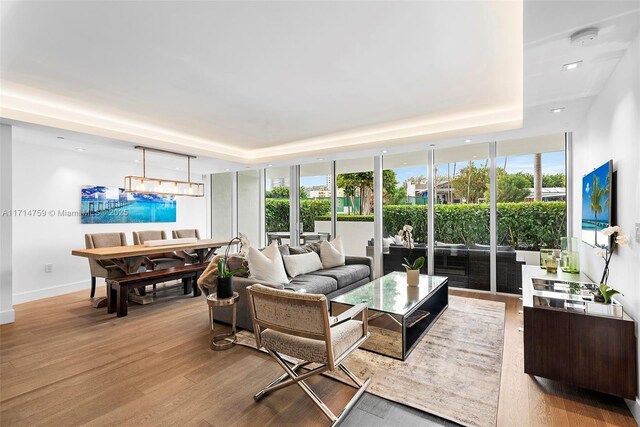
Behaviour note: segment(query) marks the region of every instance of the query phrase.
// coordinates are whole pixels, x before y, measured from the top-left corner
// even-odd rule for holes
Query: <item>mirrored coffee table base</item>
[[[421,275],[421,281],[419,287],[411,287],[406,284],[406,273],[395,272],[331,300],[331,315],[336,316],[358,303],[364,302],[368,304],[370,338],[363,344],[361,348],[400,360],[405,360],[420,340],[434,324],[448,306],[448,285],[447,278],[443,277]]]

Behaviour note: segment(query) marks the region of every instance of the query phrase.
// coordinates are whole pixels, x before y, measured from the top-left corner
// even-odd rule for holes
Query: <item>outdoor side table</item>
[[[236,330],[236,317],[237,303],[239,300],[239,294],[235,291],[232,297],[218,299],[215,292],[207,296],[207,301],[209,312],[209,316],[211,333],[210,348],[217,351],[229,349],[235,345],[237,341]],[[231,306],[232,312],[232,319],[231,332],[218,334],[215,333],[215,326],[213,313],[214,307],[226,307]]]

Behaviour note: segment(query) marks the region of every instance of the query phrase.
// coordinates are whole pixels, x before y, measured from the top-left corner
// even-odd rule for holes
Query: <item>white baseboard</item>
[[[13,323],[15,322],[15,311],[12,309],[8,310],[2,311],[0,313],[0,324],[4,324]]]
[[[640,398],[636,398],[636,400],[631,400],[625,399],[625,401],[631,412],[637,424],[640,425]]]
[[[86,289],[90,289],[91,284],[90,280],[85,280],[81,281],[59,285],[23,292],[13,294],[13,303],[14,305],[28,302],[50,297],[61,295]]]

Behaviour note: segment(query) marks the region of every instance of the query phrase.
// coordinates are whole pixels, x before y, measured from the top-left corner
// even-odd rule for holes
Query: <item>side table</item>
[[[209,312],[209,316],[211,333],[210,348],[217,351],[225,350],[234,346],[237,342],[236,329],[236,317],[237,303],[239,300],[239,294],[235,291],[232,297],[218,299],[215,292],[207,296],[207,301]],[[227,333],[215,334],[214,318],[213,313],[214,307],[223,307],[226,306],[231,306],[232,312],[232,319],[231,332]]]

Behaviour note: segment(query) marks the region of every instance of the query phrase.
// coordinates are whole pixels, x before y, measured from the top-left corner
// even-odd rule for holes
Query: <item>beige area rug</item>
[[[496,426],[504,336],[505,305],[500,302],[449,296],[449,307],[404,362],[363,350],[357,350],[345,361],[345,365],[361,379],[373,378],[367,391],[378,396],[469,426]],[[255,348],[255,339],[252,333],[242,330],[238,335],[239,344]],[[326,374],[351,385],[341,373],[334,371]]]

